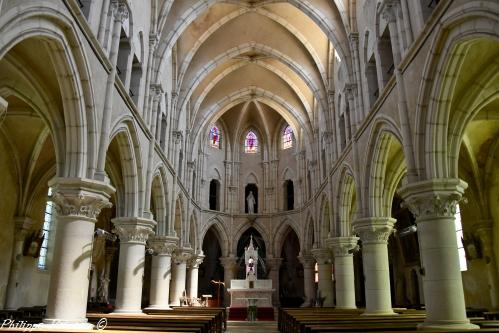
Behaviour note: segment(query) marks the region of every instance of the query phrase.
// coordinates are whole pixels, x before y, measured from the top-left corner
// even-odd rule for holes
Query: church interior
[[[72,332],[98,329],[157,332],[282,332],[499,331],[499,1],[489,0],[0,0],[0,331]]]

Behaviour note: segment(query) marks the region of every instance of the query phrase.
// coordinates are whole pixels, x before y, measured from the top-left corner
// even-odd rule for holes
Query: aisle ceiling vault
[[[271,137],[275,128],[284,121],[290,124],[297,135],[310,142],[318,125],[318,113],[328,108],[328,90],[333,90],[331,75],[335,56],[350,61],[347,34],[348,29],[347,0],[254,1],[238,0],[221,1],[211,0],[189,0],[173,1],[165,0],[157,9],[159,13],[158,31],[160,38],[156,56],[159,60],[158,75],[165,72],[165,67],[171,65],[170,55],[176,63],[172,90],[179,94],[176,110],[187,111],[190,133],[196,138],[206,132],[209,125],[221,118],[225,124],[230,121],[228,137],[239,138],[250,120],[254,120],[260,131]]]

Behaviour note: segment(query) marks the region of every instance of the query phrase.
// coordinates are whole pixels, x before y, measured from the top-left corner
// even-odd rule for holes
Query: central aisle
[[[278,333],[277,325],[277,321],[258,321],[254,322],[238,321],[227,321],[227,328],[226,333],[268,333]]]

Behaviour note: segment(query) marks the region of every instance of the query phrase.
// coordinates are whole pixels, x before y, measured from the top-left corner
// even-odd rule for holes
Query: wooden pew
[[[215,315],[216,326],[217,332],[221,329],[225,330],[227,326],[227,319],[226,308],[222,307],[180,307],[174,306],[176,307],[172,307],[172,310],[150,309],[144,309],[143,312],[152,315],[158,315],[176,313],[180,314],[207,315]]]

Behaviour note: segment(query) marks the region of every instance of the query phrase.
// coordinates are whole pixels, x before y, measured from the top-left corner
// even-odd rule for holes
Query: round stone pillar
[[[499,309],[499,288],[497,272],[497,266],[493,250],[493,234],[492,225],[493,221],[484,221],[477,226],[476,230],[476,234],[480,241],[483,255],[487,270],[487,274],[489,287],[489,292],[491,304],[491,309],[495,310]]]
[[[355,286],[352,250],[356,247],[359,239],[358,237],[337,237],[335,238],[331,238],[329,243],[333,250],[334,258],[334,263],[336,283],[336,308],[341,309],[356,309],[355,294]]]
[[[112,220],[115,227],[115,231],[118,235],[120,239],[118,277],[115,312],[120,313],[141,313],[142,290],[144,266],[145,262],[145,245],[148,238],[154,234],[155,221],[136,217],[125,217],[123,218],[116,218]]]
[[[189,285],[188,296],[192,299],[193,303],[198,296],[198,281],[199,265],[202,263],[205,256],[201,254],[197,254],[192,257],[188,262],[189,270],[189,281],[190,281]]]
[[[10,310],[17,310],[19,304],[16,295],[19,295],[17,288],[19,281],[19,274],[22,266],[23,252],[23,246],[27,231],[33,222],[29,217],[14,217],[15,226],[14,233],[14,244],[11,257],[11,262],[5,305],[5,309]]]
[[[315,271],[315,265],[316,261],[314,257],[310,254],[301,254],[298,258],[303,266],[304,274],[304,293],[305,299],[301,307],[308,307],[313,305],[312,302],[315,296],[315,283],[314,279]]]
[[[391,297],[389,267],[388,252],[387,245],[389,236],[391,235],[396,220],[391,218],[377,218],[365,218],[354,221],[353,226],[354,232],[359,235],[362,242],[363,267],[365,280],[366,309],[363,315],[387,315],[394,314],[391,302]]]
[[[160,236],[156,236],[148,242],[150,246],[154,251],[154,254],[152,258],[151,273],[150,304],[148,308],[153,309],[169,309],[170,282],[171,280],[171,256],[177,245],[178,241],[178,237]]]
[[[173,261],[172,270],[172,277],[170,289],[170,306],[180,306],[180,297],[182,297],[184,291],[186,291],[186,268],[187,262],[192,256],[192,249],[188,248],[184,248],[182,249],[177,249],[172,257]]]
[[[270,269],[269,276],[272,281],[272,288],[274,289],[273,296],[272,304],[276,307],[280,306],[279,289],[279,272],[282,261],[282,258],[267,258],[266,263],[267,261],[267,264]]]
[[[109,198],[114,189],[106,183],[88,179],[74,178],[54,178],[48,183],[53,192],[52,198],[57,212],[56,219],[57,228],[48,297],[46,317],[43,321],[44,325],[70,329],[77,328],[89,329],[94,326],[87,322],[86,313],[89,282],[89,272],[92,250],[93,236],[96,219],[102,208],[111,206]]]
[[[456,211],[456,206],[468,184],[458,179],[434,179],[405,185],[398,191],[405,203],[415,216],[418,230],[423,276],[423,287],[425,299],[426,320],[418,327],[432,329],[475,329],[479,326],[472,325],[466,317],[466,312],[455,228],[454,215]]]
[[[332,262],[331,253],[329,249],[323,248],[321,249],[312,249],[312,253],[315,258],[317,262],[318,268],[318,296],[324,298],[323,307],[333,307],[334,305],[333,285],[332,276]]]
[[[238,265],[235,257],[236,256],[232,255],[227,257],[221,257],[220,260],[221,264],[224,268],[224,277],[225,291],[224,296],[225,302],[225,306],[228,307],[231,305],[230,299],[230,295],[227,290],[231,287],[231,280],[237,276],[238,270]],[[213,298],[216,299],[218,295],[213,295]],[[217,305],[222,307],[222,304]]]

